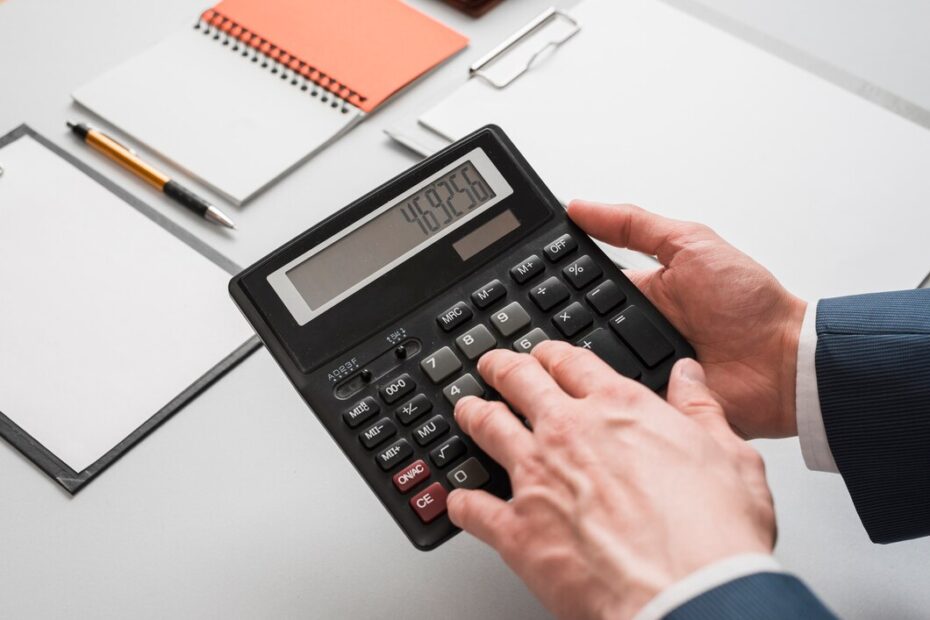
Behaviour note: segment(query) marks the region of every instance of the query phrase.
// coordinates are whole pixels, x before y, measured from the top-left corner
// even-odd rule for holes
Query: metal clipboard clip
[[[537,60],[546,52],[558,48],[581,30],[581,26],[577,20],[569,14],[554,8],[549,8],[494,49],[469,67],[469,77],[479,77],[497,89],[503,89],[529,70]],[[497,76],[490,71],[492,66],[508,56],[511,51],[544,30],[550,31],[550,26],[552,31],[549,39],[544,39],[541,45],[535,49],[525,61],[512,60],[508,71],[502,76]]]

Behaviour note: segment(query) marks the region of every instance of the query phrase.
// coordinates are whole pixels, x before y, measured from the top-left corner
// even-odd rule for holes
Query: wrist
[[[783,319],[780,351],[781,353],[779,380],[780,386],[781,415],[776,432],[777,436],[794,436],[798,435],[796,413],[797,367],[799,346],[801,331],[808,303],[788,293],[789,297],[785,315]]]
[[[660,592],[645,605],[636,611],[633,620],[657,620],[663,618],[689,601],[726,583],[756,573],[779,573],[784,571],[770,553],[743,553],[730,556],[708,564],[672,584]]]

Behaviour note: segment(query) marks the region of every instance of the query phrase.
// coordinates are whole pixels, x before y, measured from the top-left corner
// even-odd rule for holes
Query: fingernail
[[[696,361],[690,358],[683,358],[676,363],[674,370],[679,379],[696,383],[705,383],[705,374],[700,364]]]
[[[455,403],[453,415],[457,418],[460,412],[464,407],[467,403],[469,401],[476,398],[475,396],[464,396]]]

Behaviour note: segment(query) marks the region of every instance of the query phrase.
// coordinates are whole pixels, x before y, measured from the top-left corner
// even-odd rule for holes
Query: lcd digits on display
[[[440,177],[405,200],[398,210],[406,222],[419,228],[425,237],[430,237],[495,197],[495,193],[469,160],[460,166]]]

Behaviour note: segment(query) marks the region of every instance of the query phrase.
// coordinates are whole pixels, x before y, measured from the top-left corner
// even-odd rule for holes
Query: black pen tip
[[[66,121],[66,125],[76,134],[82,139],[86,139],[90,129],[86,124],[80,123],[74,123],[70,121]]]

